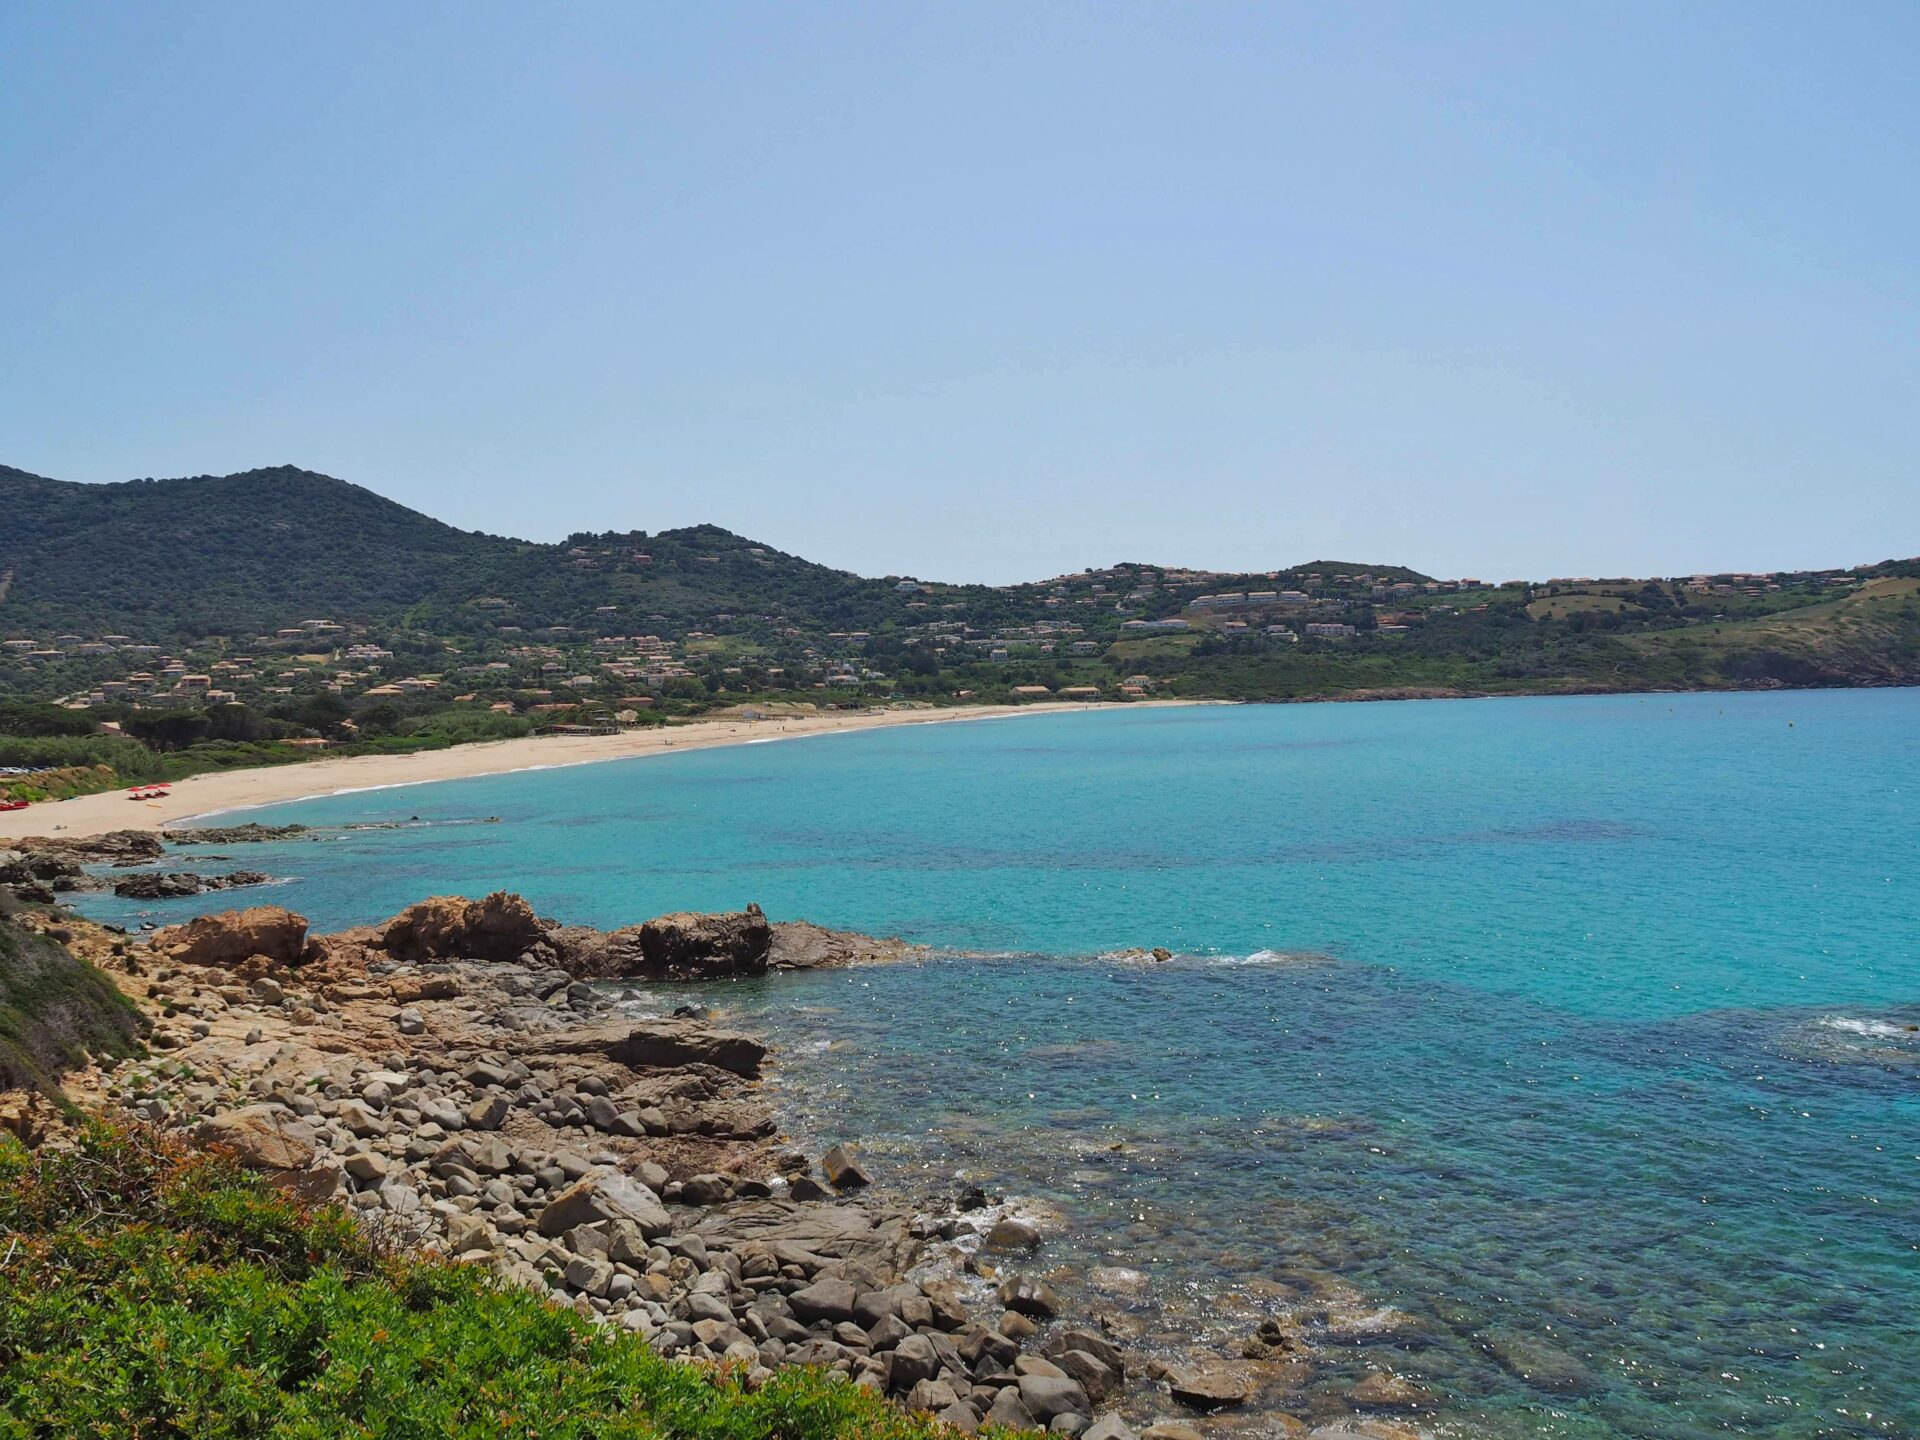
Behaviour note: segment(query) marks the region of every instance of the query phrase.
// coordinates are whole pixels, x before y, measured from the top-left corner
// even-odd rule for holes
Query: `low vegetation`
[[[21,1089],[54,1092],[61,1071],[84,1062],[89,1055],[125,1056],[138,1051],[144,1024],[132,1005],[98,969],[69,953],[63,945],[18,922],[18,904],[0,889],[0,1090]]]
[[[607,1440],[669,1436],[691,1440],[931,1440],[940,1427],[820,1371],[790,1370],[750,1393],[738,1375],[661,1360],[639,1338],[607,1331],[477,1268],[396,1252],[369,1238],[339,1209],[306,1209],[229,1163],[146,1129],[95,1125],[75,1149],[32,1153],[4,1138],[0,1145],[0,1431],[5,1440],[166,1436],[208,1440],[340,1440],[374,1436],[450,1440]]]

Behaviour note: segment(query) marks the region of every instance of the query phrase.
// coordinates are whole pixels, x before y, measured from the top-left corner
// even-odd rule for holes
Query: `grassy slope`
[[[49,1440],[67,1436],[327,1440],[380,1436],[446,1440],[596,1440],[664,1436],[687,1440],[932,1440],[940,1428],[818,1371],[788,1371],[754,1394],[733,1378],[658,1359],[638,1338],[598,1329],[573,1312],[497,1282],[485,1270],[382,1253],[339,1210],[304,1211],[224,1161],[189,1152],[146,1131],[101,1128],[73,1153],[28,1153],[0,1139],[0,1324],[0,1440]]]
[[[1670,676],[1674,683],[1701,684],[1779,683],[1811,685],[1920,683],[1920,578],[1888,578],[1873,581],[1847,596],[1750,620],[1694,625],[1683,631],[1628,637],[1622,640],[1653,672]]]
[[[83,1062],[87,1053],[125,1055],[132,1052],[143,1024],[135,1010],[107,977],[53,940],[18,924],[15,903],[0,894],[0,1089],[26,1088],[51,1089],[61,1069]]]

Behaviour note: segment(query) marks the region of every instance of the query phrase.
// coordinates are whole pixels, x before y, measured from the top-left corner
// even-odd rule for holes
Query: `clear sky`
[[[354,480],[458,525],[532,537],[710,521],[859,572],[1005,582],[1129,558],[1258,570],[1314,557],[1395,563],[1484,578],[1838,564],[1920,552],[1920,5],[1904,4],[871,4],[8,4],[0,20],[0,461],[65,479],[108,480],[298,464]]]

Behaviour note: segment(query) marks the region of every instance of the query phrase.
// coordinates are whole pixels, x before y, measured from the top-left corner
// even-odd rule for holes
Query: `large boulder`
[[[596,1168],[555,1197],[538,1215],[536,1223],[540,1235],[551,1237],[562,1235],[578,1226],[625,1220],[634,1224],[646,1238],[672,1233],[672,1220],[654,1192],[644,1184],[610,1167]]]
[[[500,962],[516,961],[529,952],[544,953],[547,931],[524,898],[507,892],[495,892],[475,902],[456,896],[433,897],[408,908],[382,927],[381,944],[394,958],[411,962],[439,959],[461,959]]]
[[[829,1183],[839,1190],[863,1188],[872,1183],[871,1177],[848,1146],[842,1143],[833,1145],[821,1158],[821,1168]]]
[[[747,1078],[758,1078],[768,1047],[752,1037],[738,1033],[712,1029],[695,1022],[665,1019],[635,1024],[624,1038],[608,1046],[606,1053],[615,1060],[634,1068],[670,1069],[695,1064],[713,1066]]]
[[[158,931],[152,939],[155,950],[174,963],[226,968],[239,967],[254,956],[279,964],[297,965],[314,956],[315,950],[308,939],[306,918],[280,907],[262,906],[199,917],[187,923]]]
[[[197,1137],[204,1143],[229,1148],[240,1163],[250,1169],[272,1172],[302,1171],[312,1165],[317,1155],[313,1127],[283,1108],[265,1103],[250,1105],[213,1116],[199,1127]]]
[[[659,917],[640,926],[640,949],[647,972],[670,978],[688,978],[761,973],[767,968],[772,938],[771,928],[758,904],[749,904],[743,912],[728,914],[675,913]]]

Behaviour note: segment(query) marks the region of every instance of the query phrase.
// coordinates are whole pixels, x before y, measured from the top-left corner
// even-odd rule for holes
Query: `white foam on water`
[[[1822,1027],[1864,1037],[1880,1039],[1884,1038],[1905,1037],[1913,1033],[1904,1025],[1879,1020],[1838,1016],[1825,1016],[1818,1022]]]
[[[1298,952],[1286,952],[1262,949],[1243,956],[1227,955],[1207,957],[1209,964],[1225,967],[1265,966],[1287,966],[1311,964],[1321,961],[1324,957]]]

